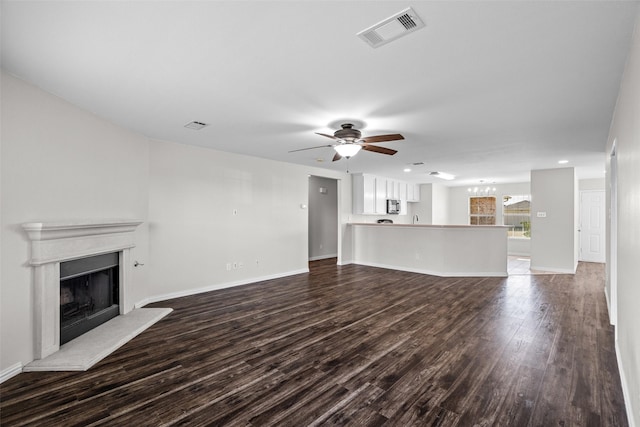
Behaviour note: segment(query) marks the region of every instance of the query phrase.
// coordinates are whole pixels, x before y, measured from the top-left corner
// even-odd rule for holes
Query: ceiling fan
[[[336,151],[333,161],[339,160],[343,157],[348,159],[358,153],[361,149],[368,151],[389,155],[394,155],[398,151],[391,149],[370,144],[383,142],[403,140],[405,138],[400,134],[392,134],[372,136],[362,138],[361,132],[353,127],[354,125],[350,123],[345,123],[341,125],[341,129],[337,131],[332,135],[316,132],[316,134],[338,141],[337,143],[294,150],[288,152],[294,152],[320,148],[331,147]]]

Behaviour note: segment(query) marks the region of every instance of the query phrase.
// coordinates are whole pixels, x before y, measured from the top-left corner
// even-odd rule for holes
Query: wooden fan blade
[[[332,161],[336,161],[341,159],[343,157],[338,153],[336,152],[334,156]]]
[[[308,150],[313,149],[331,147],[333,147],[333,145],[328,144],[330,145],[326,145],[311,147],[305,148],[289,151],[289,153],[295,152]]]
[[[372,136],[366,137],[361,139],[362,142],[367,143],[374,143],[392,141],[402,140],[405,138],[400,134],[390,134],[386,135],[382,135]]]
[[[383,154],[392,155],[396,154],[397,152],[396,150],[390,149],[389,148],[381,147],[373,145],[362,145],[362,149],[368,151],[370,151]]]
[[[316,134],[330,138],[336,140],[340,139],[335,137],[335,136],[322,133],[320,133],[316,132]]]

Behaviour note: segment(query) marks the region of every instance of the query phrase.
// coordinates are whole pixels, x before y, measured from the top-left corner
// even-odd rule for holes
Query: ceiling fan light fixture
[[[334,150],[341,156],[347,158],[351,157],[358,153],[362,147],[357,144],[353,144],[347,143],[345,144],[341,144],[334,146]]]

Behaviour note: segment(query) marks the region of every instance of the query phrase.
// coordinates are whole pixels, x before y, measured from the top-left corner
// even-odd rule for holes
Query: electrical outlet
[[[237,269],[238,268],[238,264],[237,262],[233,262],[233,269]]]

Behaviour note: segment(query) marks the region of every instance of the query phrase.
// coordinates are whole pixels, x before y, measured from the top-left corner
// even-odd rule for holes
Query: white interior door
[[[605,246],[605,231],[606,227],[605,214],[605,190],[597,190],[595,191],[581,191],[580,196],[580,261],[604,263],[606,261]]]

